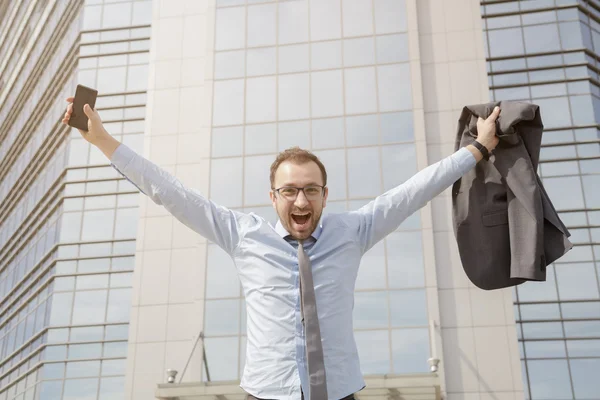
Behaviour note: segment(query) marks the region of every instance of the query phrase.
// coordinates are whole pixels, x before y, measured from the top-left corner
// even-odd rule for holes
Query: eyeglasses
[[[287,186],[274,189],[274,192],[278,194],[281,197],[289,201],[295,201],[300,191],[303,191],[305,196],[309,200],[317,200],[324,195],[323,194],[325,186],[314,185],[310,185],[302,188]]]

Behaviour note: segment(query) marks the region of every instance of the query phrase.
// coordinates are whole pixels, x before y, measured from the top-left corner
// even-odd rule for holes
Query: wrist
[[[489,139],[487,138],[483,138],[479,137],[475,140],[478,142],[482,145],[491,153],[492,150],[494,150],[497,144],[497,138],[493,137]]]

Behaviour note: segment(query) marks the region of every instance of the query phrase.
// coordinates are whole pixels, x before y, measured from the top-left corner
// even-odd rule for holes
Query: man
[[[271,201],[279,217],[275,228],[254,213],[246,214],[219,206],[186,187],[173,176],[118,142],[103,127],[99,114],[86,105],[83,110],[89,118],[88,132],[80,131],[84,139],[99,148],[119,171],[155,202],[162,205],[173,215],[192,229],[223,248],[234,260],[246,298],[247,314],[247,348],[246,363],[241,385],[249,394],[249,399],[301,399],[305,393],[310,400],[353,399],[353,395],[364,387],[352,326],[352,317],[354,286],[361,258],[373,245],[395,230],[404,220],[474,167],[483,158],[479,149],[470,145],[419,172],[406,182],[378,197],[357,211],[321,216],[328,197],[326,169],[311,152],[295,148],[279,153],[271,168]],[[478,142],[492,152],[498,142],[495,132],[495,121],[501,111],[497,107],[488,119],[478,121]],[[67,123],[73,110],[69,103],[62,123]]]

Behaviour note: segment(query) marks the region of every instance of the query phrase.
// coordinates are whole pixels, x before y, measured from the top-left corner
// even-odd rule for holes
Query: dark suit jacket
[[[464,107],[460,117],[455,146],[456,150],[469,144],[477,137],[477,117],[487,118],[496,105],[500,106],[501,112],[496,124],[496,133],[500,140],[489,161],[482,160],[476,167],[454,184],[452,192],[454,229],[463,267],[469,279],[480,288],[488,290],[517,285],[527,280],[544,281],[546,266],[564,255],[573,246],[568,239],[570,234],[559,218],[537,174],[543,126],[538,106],[530,103],[506,101]]]

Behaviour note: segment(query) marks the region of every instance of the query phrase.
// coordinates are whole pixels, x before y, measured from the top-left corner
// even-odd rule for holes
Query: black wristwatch
[[[483,145],[479,142],[475,140],[475,141],[472,142],[472,145],[478,149],[481,153],[483,157],[483,159],[487,161],[488,160],[490,155],[488,149]]]

